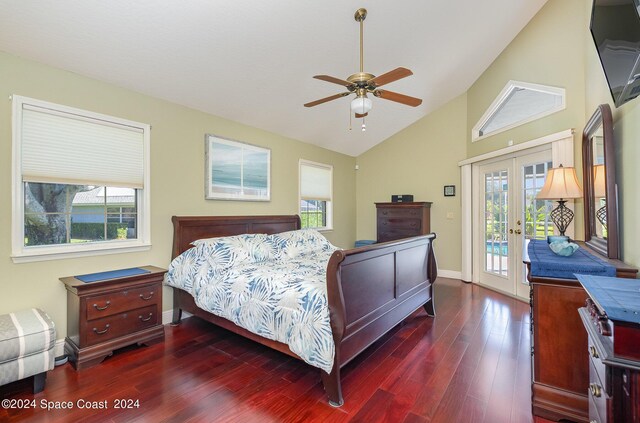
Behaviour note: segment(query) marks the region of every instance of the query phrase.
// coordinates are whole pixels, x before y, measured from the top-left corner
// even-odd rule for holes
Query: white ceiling
[[[366,0],[283,1],[247,0],[55,0],[0,0],[0,50],[276,133],[350,155],[359,155],[467,90],[547,0],[406,0],[402,1]],[[313,79],[313,75],[326,74],[343,79],[359,70],[359,28],[352,16],[358,7],[366,7],[369,13],[365,22],[365,71],[378,75],[400,66],[410,68],[415,75],[385,86],[389,90],[424,99],[421,106],[414,108],[373,97],[373,108],[367,119],[367,132],[359,131],[360,121],[353,120],[353,130],[349,130],[349,96],[311,108],[303,108],[304,103],[344,91],[340,86]]]

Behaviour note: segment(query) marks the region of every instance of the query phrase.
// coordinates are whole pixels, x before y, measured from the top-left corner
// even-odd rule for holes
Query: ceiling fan
[[[367,9],[361,8],[355,12],[354,19],[360,23],[360,72],[351,75],[345,80],[327,75],[315,75],[313,78],[340,85],[346,87],[348,91],[314,101],[304,104],[305,107],[311,107],[353,94],[357,95],[351,102],[350,107],[356,118],[364,118],[372,108],[372,102],[367,96],[368,92],[379,98],[393,101],[414,107],[418,106],[422,103],[421,99],[386,90],[379,89],[381,86],[409,76],[413,74],[411,70],[401,67],[395,69],[379,76],[364,72],[363,59],[363,23],[367,15]],[[365,130],[364,122],[361,130]]]

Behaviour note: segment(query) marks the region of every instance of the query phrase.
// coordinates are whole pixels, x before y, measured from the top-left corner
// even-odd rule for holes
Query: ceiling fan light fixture
[[[350,107],[352,112],[363,115],[369,112],[372,108],[372,101],[365,95],[361,96],[358,96],[351,101]]]

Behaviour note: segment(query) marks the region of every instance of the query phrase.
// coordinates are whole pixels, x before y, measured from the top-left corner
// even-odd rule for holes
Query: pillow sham
[[[280,258],[295,258],[307,254],[322,251],[337,250],[321,233],[314,229],[302,229],[300,230],[291,231],[270,235],[271,241]]]

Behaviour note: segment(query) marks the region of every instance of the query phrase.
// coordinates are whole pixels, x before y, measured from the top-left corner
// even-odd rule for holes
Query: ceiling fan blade
[[[314,75],[313,78],[340,85],[347,87],[349,87],[353,85],[351,82],[337,78],[327,75]]]
[[[421,99],[385,90],[376,90],[373,94],[377,97],[400,103],[410,106],[415,107],[419,106],[422,102]]]
[[[352,93],[348,92],[345,92],[343,93],[342,93],[331,96],[311,102],[304,104],[304,107],[311,107],[327,102],[346,96]]]
[[[378,87],[395,81],[409,76],[413,74],[411,70],[401,67],[400,67],[381,75],[374,78],[368,81],[368,85]]]
[[[367,113],[362,114],[356,113],[355,112],[355,117],[358,118],[362,118],[367,116],[369,114]]]

